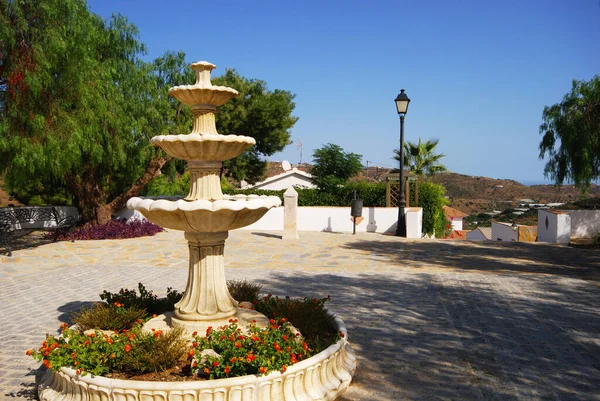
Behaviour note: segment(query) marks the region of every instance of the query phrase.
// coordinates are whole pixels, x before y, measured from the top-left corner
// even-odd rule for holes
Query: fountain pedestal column
[[[210,326],[216,327],[228,324],[229,318],[237,318],[241,323],[256,320],[258,325],[267,325],[268,319],[263,315],[254,311],[238,308],[238,302],[229,294],[224,269],[224,246],[229,232],[186,232],[184,237],[188,240],[189,254],[189,271],[187,284],[183,297],[176,305],[171,321],[173,327],[182,327],[190,333],[196,331],[202,333]]]

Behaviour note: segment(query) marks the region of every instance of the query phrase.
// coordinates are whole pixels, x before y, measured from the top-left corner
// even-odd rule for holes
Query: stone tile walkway
[[[226,272],[228,279],[246,279],[264,285],[264,291],[279,295],[332,296],[330,308],[345,319],[360,367],[344,400],[600,400],[600,252],[544,244],[455,242],[431,240],[414,241],[376,234],[301,233],[299,242],[282,242],[277,233],[232,231],[226,247]],[[161,296],[168,286],[183,290],[187,275],[187,248],[181,232],[165,232],[154,237],[115,241],[86,241],[53,243],[16,251],[13,258],[0,257],[0,400],[35,399],[35,379],[39,365],[25,354],[26,349],[38,346],[46,332],[55,333],[60,323],[68,321],[70,313],[99,299],[98,294],[105,289],[135,288],[140,281]]]

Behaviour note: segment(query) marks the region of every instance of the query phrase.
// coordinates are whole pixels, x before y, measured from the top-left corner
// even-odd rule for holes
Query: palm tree
[[[419,176],[427,175],[430,176],[437,173],[447,171],[446,167],[440,163],[440,159],[444,157],[444,154],[434,154],[434,148],[439,144],[439,139],[428,140],[424,142],[419,138],[418,144],[411,142],[404,142],[404,148],[405,158],[404,162],[405,168]],[[394,149],[395,154],[394,159],[399,162],[401,157],[399,149]]]

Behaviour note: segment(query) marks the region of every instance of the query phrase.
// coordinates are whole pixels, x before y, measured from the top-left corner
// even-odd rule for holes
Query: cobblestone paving
[[[226,246],[226,272],[228,279],[247,279],[264,285],[264,291],[279,295],[304,296],[332,296],[330,307],[345,320],[360,365],[353,384],[344,395],[342,400],[600,400],[600,252],[543,244],[454,242],[430,240],[414,241],[376,234],[301,233],[299,242],[282,242],[277,233],[232,232]],[[55,333],[60,323],[69,321],[69,313],[99,300],[98,295],[104,289],[134,288],[140,281],[160,295],[169,287],[184,289],[187,273],[187,248],[181,232],[166,232],[153,237],[116,241],[86,241],[53,243],[16,251],[12,259],[0,255],[0,400],[35,399],[35,382],[39,365],[24,354],[28,348],[37,347],[47,332]]]

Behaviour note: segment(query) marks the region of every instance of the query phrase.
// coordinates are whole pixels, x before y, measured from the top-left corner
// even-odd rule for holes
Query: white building
[[[285,190],[290,187],[311,188],[316,188],[311,174],[307,172],[292,167],[288,161],[282,161],[280,170],[283,169],[283,172],[269,176],[262,181],[254,184],[249,184],[242,182],[241,189],[248,189],[279,190]],[[271,162],[271,163],[275,164],[275,162]]]
[[[477,227],[477,228],[467,233],[466,238],[467,240],[480,241],[490,240],[492,237],[491,238],[492,233],[492,229],[489,227]]]
[[[468,214],[448,206],[443,207],[446,218],[451,225],[452,230],[457,230],[459,231],[463,229],[463,218],[468,216]]]

